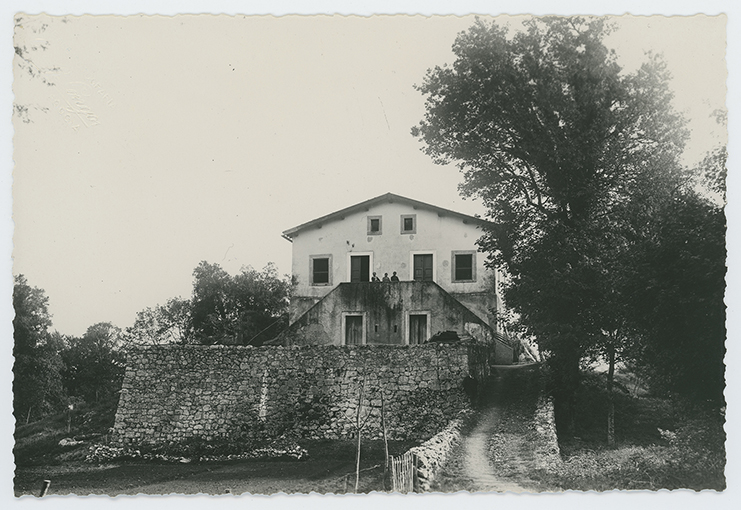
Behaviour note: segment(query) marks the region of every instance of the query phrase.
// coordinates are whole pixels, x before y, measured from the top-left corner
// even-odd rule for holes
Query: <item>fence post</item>
[[[412,483],[412,489],[414,493],[420,492],[419,488],[418,465],[418,457],[415,453],[413,456]]]

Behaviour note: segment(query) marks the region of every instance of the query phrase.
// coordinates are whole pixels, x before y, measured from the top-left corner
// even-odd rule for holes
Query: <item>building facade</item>
[[[481,237],[484,220],[397,195],[388,193],[308,222],[285,231],[282,236],[292,243],[292,271],[296,284],[290,307],[289,343],[366,344],[422,344],[438,332],[456,332],[459,337],[472,336],[478,340],[488,341],[501,336],[496,319],[500,306],[497,290],[497,273],[485,267],[485,255],[477,250],[476,241]]]

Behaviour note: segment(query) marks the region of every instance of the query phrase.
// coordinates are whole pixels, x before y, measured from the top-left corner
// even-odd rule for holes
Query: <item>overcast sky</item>
[[[16,65],[15,102],[28,107],[28,123],[14,118],[14,274],[24,274],[31,285],[43,288],[49,297],[55,330],[77,335],[96,322],[109,321],[123,328],[132,324],[137,311],[191,292],[192,270],[202,260],[218,263],[233,275],[246,264],[258,268],[273,261],[282,274],[290,271],[291,247],[280,232],[316,217],[389,191],[469,214],[484,213],[479,204],[461,200],[456,189],[462,177],[456,168],[433,165],[409,130],[422,118],[424,99],[415,89],[429,67],[453,61],[451,46],[457,33],[472,25],[473,17],[236,17],[204,15],[169,17],[23,17],[16,42],[41,48],[29,53],[37,72],[34,78]],[[710,116],[725,104],[725,19],[721,17],[666,18],[617,18],[620,29],[607,40],[627,68],[635,68],[648,50],[663,54],[672,74],[677,108],[687,114],[693,134],[685,159],[690,165],[725,138]]]

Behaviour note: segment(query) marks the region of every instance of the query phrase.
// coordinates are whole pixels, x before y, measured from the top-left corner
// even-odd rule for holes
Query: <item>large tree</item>
[[[280,277],[274,265],[270,263],[260,271],[248,266],[241,269],[240,273],[232,277],[217,264],[212,264],[202,261],[194,271],[193,293],[191,301],[194,333],[200,343],[231,343],[259,345],[264,341],[274,337],[286,325],[289,294],[291,289],[290,279]]]
[[[571,399],[579,378],[579,362],[589,353],[616,342],[621,318],[614,313],[616,268],[629,257],[615,257],[613,250],[626,253],[640,223],[640,213],[651,210],[656,200],[652,193],[667,194],[683,180],[678,158],[686,136],[681,117],[672,110],[667,72],[659,59],[651,58],[633,74],[622,71],[615,54],[602,42],[611,29],[602,18],[551,18],[529,19],[522,30],[511,34],[505,27],[479,20],[456,39],[453,49],[456,58],[452,66],[431,68],[419,89],[426,97],[426,116],[412,132],[425,142],[425,151],[438,163],[456,162],[465,175],[461,193],[482,199],[492,224],[478,244],[490,254],[490,261],[509,272],[504,287],[505,302],[518,314],[520,329],[536,338],[552,369],[561,417],[572,418]],[[561,420],[568,427],[571,420]]]
[[[718,205],[689,189],[677,191],[674,197],[655,213],[646,226],[649,232],[636,246],[636,268],[631,282],[629,311],[632,315],[637,332],[642,338],[634,355],[636,364],[644,369],[655,387],[722,404],[724,387],[725,321],[725,307],[724,300],[726,265],[725,233],[726,229],[724,212]]]
[[[13,320],[14,336],[14,355],[23,354],[32,354],[38,346],[42,344],[46,338],[49,328],[52,324],[51,315],[48,310],[48,299],[43,290],[29,285],[24,275],[16,275],[14,279],[13,304],[15,315]]]
[[[18,420],[28,421],[60,409],[66,401],[65,391],[61,382],[61,372],[63,368],[58,352],[60,345],[48,331],[52,324],[51,315],[48,310],[48,298],[43,290],[29,285],[24,275],[16,275],[14,279],[13,302],[15,316],[13,320],[14,334],[13,396],[14,414]]]
[[[125,359],[125,354],[122,347],[122,333],[119,328],[107,322],[91,325],[82,337],[67,337],[67,347],[61,354],[64,361],[64,383],[70,396],[81,398],[89,403],[98,402],[115,397],[120,389],[124,373]]]
[[[171,298],[165,304],[146,308],[138,313],[134,324],[126,330],[124,335],[127,343],[134,344],[154,345],[163,344],[189,344],[195,341],[190,301],[180,298]]]

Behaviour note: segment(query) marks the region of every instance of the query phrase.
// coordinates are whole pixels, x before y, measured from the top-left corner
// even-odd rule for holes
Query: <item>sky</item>
[[[16,30],[16,43],[26,47],[29,64],[16,60],[15,102],[28,108],[27,117],[15,116],[13,203],[14,236],[13,271],[47,292],[54,330],[80,336],[93,323],[108,321],[125,328],[133,323],[136,312],[178,296],[190,296],[193,270],[201,260],[219,264],[232,275],[248,264],[258,269],[273,261],[281,274],[290,272],[291,246],[280,233],[298,224],[389,191],[472,215],[484,213],[480,204],[460,198],[457,189],[462,174],[453,166],[435,166],[409,131],[424,115],[424,98],[415,88],[430,67],[454,61],[451,47],[457,33],[472,25],[473,17],[383,16],[379,17],[233,16],[41,16],[23,16]],[[693,134],[686,156],[687,163],[695,162],[724,138],[710,114],[725,105],[725,17],[664,18],[616,18],[619,28],[608,40],[628,71],[638,66],[647,51],[662,53],[674,77],[675,107],[687,114]],[[500,18],[517,27],[519,18]]]

